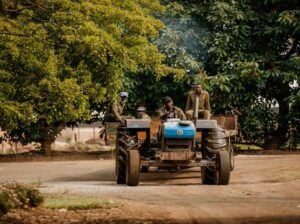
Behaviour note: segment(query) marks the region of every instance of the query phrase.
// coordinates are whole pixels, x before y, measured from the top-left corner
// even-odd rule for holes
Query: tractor
[[[201,167],[201,174],[202,184],[209,185],[229,185],[230,173],[234,166],[234,160],[233,149],[230,143],[230,138],[225,134],[226,130],[217,124],[217,120],[204,120],[198,119],[198,110],[194,112],[194,121],[185,121],[178,119],[169,119],[161,123],[157,135],[151,137],[151,120],[133,119],[127,119],[125,126],[119,126],[117,131],[116,148],[116,174],[117,184],[125,184],[129,186],[138,186],[141,172],[148,172],[150,167],[154,167],[158,169],[175,170],[193,167]],[[145,135],[143,139],[139,138],[141,134]]]

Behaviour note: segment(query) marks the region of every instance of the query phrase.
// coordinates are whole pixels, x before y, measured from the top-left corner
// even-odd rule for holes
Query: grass
[[[60,209],[77,210],[81,209],[83,210],[101,208],[111,208],[116,207],[116,203],[107,200],[95,197],[80,196],[60,195],[54,195],[50,196],[45,196],[44,202],[42,205],[42,207],[50,209]]]
[[[262,150],[264,149],[260,147],[252,144],[234,144],[234,147],[238,149],[239,150]]]

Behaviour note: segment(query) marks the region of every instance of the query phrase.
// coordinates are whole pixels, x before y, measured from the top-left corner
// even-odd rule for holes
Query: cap
[[[163,98],[163,100],[165,103],[173,100],[172,99],[172,98],[168,96],[167,96]]]
[[[146,108],[142,106],[140,106],[135,110],[138,112],[146,112]]]
[[[121,97],[128,97],[128,93],[126,92],[120,92],[119,95]]]

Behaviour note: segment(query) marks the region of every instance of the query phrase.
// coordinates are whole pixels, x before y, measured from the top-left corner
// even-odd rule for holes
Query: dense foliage
[[[43,149],[49,151],[50,145],[64,126],[77,122],[90,119],[90,114],[110,99],[116,97],[118,91],[123,88],[122,77],[125,72],[135,73],[142,69],[152,70],[155,75],[161,76],[167,73],[176,73],[180,76],[180,71],[176,71],[162,64],[164,56],[158,52],[157,47],[149,42],[150,38],[156,37],[163,24],[160,20],[154,18],[151,14],[163,12],[164,8],[160,5],[158,0],[141,0],[135,1],[131,0],[119,1],[105,0],[101,1],[95,0],[85,1],[65,0],[35,1],[11,0],[9,1],[0,1],[0,104],[0,127],[6,131],[11,139],[25,143],[34,141],[41,142]]]
[[[284,137],[284,133],[287,131],[288,117],[291,111],[291,104],[297,103],[289,98],[299,92],[299,86],[293,88],[291,84],[300,83],[300,45],[299,41],[300,35],[300,6],[297,1],[293,0],[285,1],[277,0],[263,1],[206,1],[199,4],[197,1],[197,6],[194,12],[208,31],[204,41],[208,49],[208,59],[205,63],[205,67],[208,73],[228,77],[227,87],[224,92],[227,96],[224,101],[239,107],[246,117],[255,111],[259,111],[257,114],[266,114],[264,121],[261,124],[264,129],[269,127],[265,125],[271,122],[272,118],[262,111],[277,103],[279,107],[278,126],[278,133]],[[261,116],[253,116],[253,122],[258,122]],[[262,105],[257,107],[258,104]]]
[[[164,1],[168,6],[168,12],[161,19],[166,22],[166,27],[155,42],[161,51],[166,54],[166,63],[172,66],[184,68],[188,74],[178,86],[182,87],[180,92],[170,84],[170,79],[166,79],[158,86],[146,87],[153,92],[168,94],[186,94],[190,87],[191,80],[200,80],[211,94],[214,113],[224,113],[228,104],[237,108],[244,114],[240,118],[240,128],[246,140],[258,142],[262,142],[267,134],[276,131],[276,118],[278,122],[277,134],[284,138],[288,128],[288,121],[299,114],[300,103],[299,99],[300,67],[300,6],[298,1],[294,0],[285,1],[281,0],[253,1],[254,0],[238,1],[232,0],[228,1],[218,0],[205,1],[193,0],[182,1]],[[274,106],[279,106],[279,114],[274,113],[269,109]],[[164,93],[160,89],[165,89]]]
[[[62,128],[76,122],[90,119],[90,114],[95,110],[102,110],[104,105],[122,89],[130,92],[128,111],[133,112],[137,105],[146,105],[152,114],[161,104],[161,98],[167,95],[173,96],[176,105],[184,107],[187,93],[195,80],[200,81],[210,93],[214,113],[223,113],[230,104],[242,112],[240,119],[240,128],[246,140],[257,142],[263,142],[267,134],[273,133],[285,137],[289,121],[294,125],[294,120],[299,116],[300,100],[299,82],[300,74],[300,6],[297,0],[236,1],[232,0],[167,0],[161,1],[165,6],[160,5],[159,0],[105,0],[101,1],[50,0],[33,1],[21,0],[0,0],[0,117],[0,127],[8,132],[7,137],[24,143],[35,141],[41,142],[44,149],[48,148]],[[279,105],[279,114],[274,113],[269,109],[275,105]]]

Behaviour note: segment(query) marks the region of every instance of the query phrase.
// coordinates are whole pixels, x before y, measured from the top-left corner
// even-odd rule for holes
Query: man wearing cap
[[[137,113],[137,119],[151,119],[146,113],[146,108],[142,106],[139,106],[136,111]]]
[[[196,98],[197,95],[199,98],[199,118],[208,119],[206,120],[210,119],[210,112],[211,110],[210,105],[209,96],[208,92],[203,90],[202,87],[203,86],[199,83],[196,83],[193,91],[189,92],[186,105],[186,109],[185,112],[188,120],[192,120],[193,118],[195,106]]]
[[[158,112],[161,119],[165,121],[166,120],[172,118],[178,118],[184,120],[186,119],[186,117],[182,110],[178,107],[176,107],[173,105],[173,101],[171,97],[168,96],[164,98],[164,106],[159,109]]]
[[[113,100],[109,105],[105,113],[104,120],[105,121],[111,122],[118,121],[123,125],[125,124],[125,121],[121,115],[122,115],[126,102],[127,102],[128,94],[127,92],[120,92],[119,97],[120,95],[120,99],[118,100]]]

